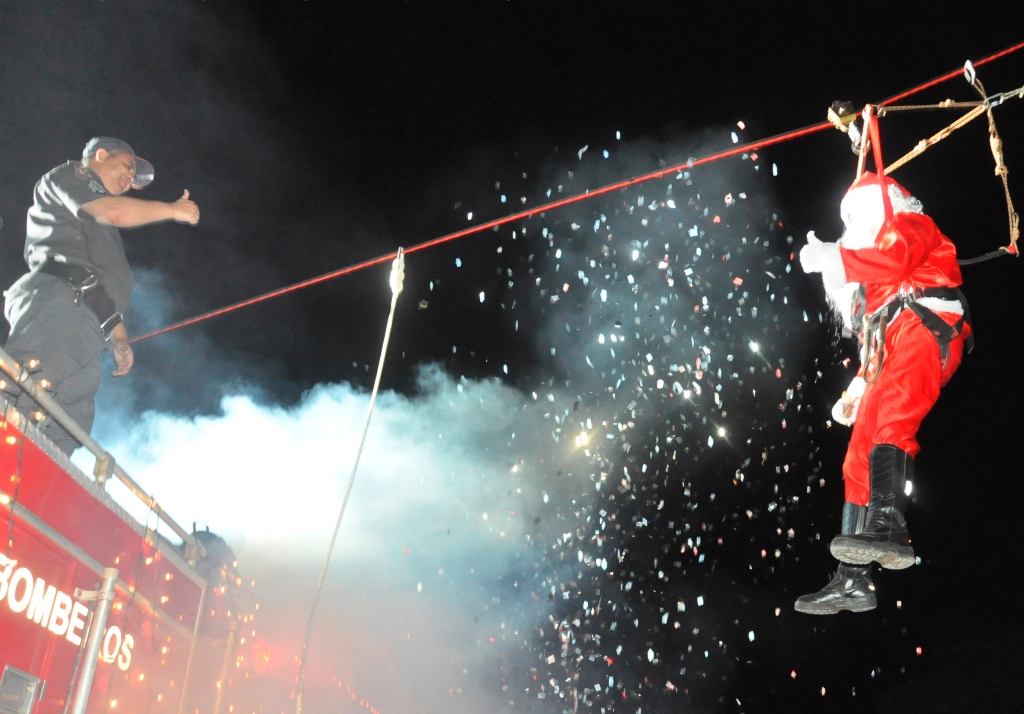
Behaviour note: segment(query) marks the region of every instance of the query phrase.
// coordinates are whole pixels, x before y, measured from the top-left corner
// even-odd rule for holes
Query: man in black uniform
[[[113,376],[124,376],[132,367],[134,358],[122,317],[130,301],[132,278],[118,228],[133,228],[168,220],[195,225],[199,222],[199,210],[187,191],[175,202],[148,201],[127,197],[128,190],[146,187],[154,178],[153,165],[137,156],[126,142],[110,137],[96,137],[86,145],[81,161],[69,161],[45,174],[35,186],[33,206],[28,211],[24,257],[30,269],[6,292],[5,315],[12,328],[5,350],[22,364],[38,359],[39,369],[32,374],[87,433],[91,429],[100,380],[101,356],[109,341],[117,364]],[[63,429],[49,421],[44,433],[68,455],[80,444]]]

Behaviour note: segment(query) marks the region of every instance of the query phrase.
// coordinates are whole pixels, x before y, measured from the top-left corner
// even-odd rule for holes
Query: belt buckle
[[[907,302],[916,302],[923,294],[920,288],[910,285],[912,286],[902,286],[899,291],[898,294],[902,301]]]
[[[85,278],[79,282],[73,283],[75,290],[75,305],[80,306],[84,298],[85,293],[99,285],[99,279],[97,275],[91,271],[86,270],[87,274]]]

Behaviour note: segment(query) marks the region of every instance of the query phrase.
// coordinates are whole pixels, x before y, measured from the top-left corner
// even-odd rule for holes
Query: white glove
[[[799,257],[802,268],[807,273],[821,273],[823,265],[823,243],[816,236],[814,231],[809,231],[807,235],[807,244],[800,250]]]
[[[832,242],[821,242],[812,230],[807,233],[807,244],[800,250],[799,257],[802,268],[807,273],[822,273],[823,281],[826,290],[833,291],[842,288],[847,282],[839,244]]]
[[[858,376],[853,379],[846,391],[844,391],[842,397],[837,401],[832,410],[832,416],[833,420],[845,426],[852,426],[856,419],[860,401],[866,387],[866,383],[863,378]]]

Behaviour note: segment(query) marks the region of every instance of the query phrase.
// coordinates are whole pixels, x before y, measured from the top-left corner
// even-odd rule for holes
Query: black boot
[[[874,561],[889,569],[905,569],[915,564],[916,560],[905,521],[904,512],[908,499],[905,493],[905,483],[913,477],[913,462],[909,454],[893,445],[883,444],[874,447],[870,454],[871,497],[868,505],[867,524],[863,531],[855,535],[841,535],[833,539],[830,548],[832,555],[847,564],[867,564]]]
[[[796,611],[807,614],[836,614],[841,611],[862,612],[876,608],[876,598],[871,580],[870,571],[871,565],[852,565],[841,563],[830,583],[818,592],[799,597],[794,604]],[[863,529],[866,521],[867,507],[846,502],[843,509],[841,533],[850,535],[858,533]]]

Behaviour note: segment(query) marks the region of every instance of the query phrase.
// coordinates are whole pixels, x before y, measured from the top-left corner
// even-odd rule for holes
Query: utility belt
[[[38,269],[38,271],[59,278],[68,284],[75,292],[75,304],[79,305],[83,303],[92,310],[98,319],[105,339],[109,338],[111,331],[124,320],[122,314],[117,311],[114,303],[100,282],[97,274],[84,266],[47,259]]]
[[[940,351],[940,359],[944,369],[947,364],[950,354],[949,345],[962,334],[965,326],[971,326],[971,317],[967,299],[959,288],[914,288],[900,291],[895,297],[874,313],[863,317],[863,345],[862,363],[866,368],[873,356],[877,354],[877,365],[875,371],[875,380],[881,371],[884,354],[886,328],[904,308],[912,311],[935,338]],[[950,325],[934,311],[919,302],[919,298],[933,298],[960,302],[963,312],[957,322]],[[970,353],[974,347],[973,329],[965,341],[966,352]]]

